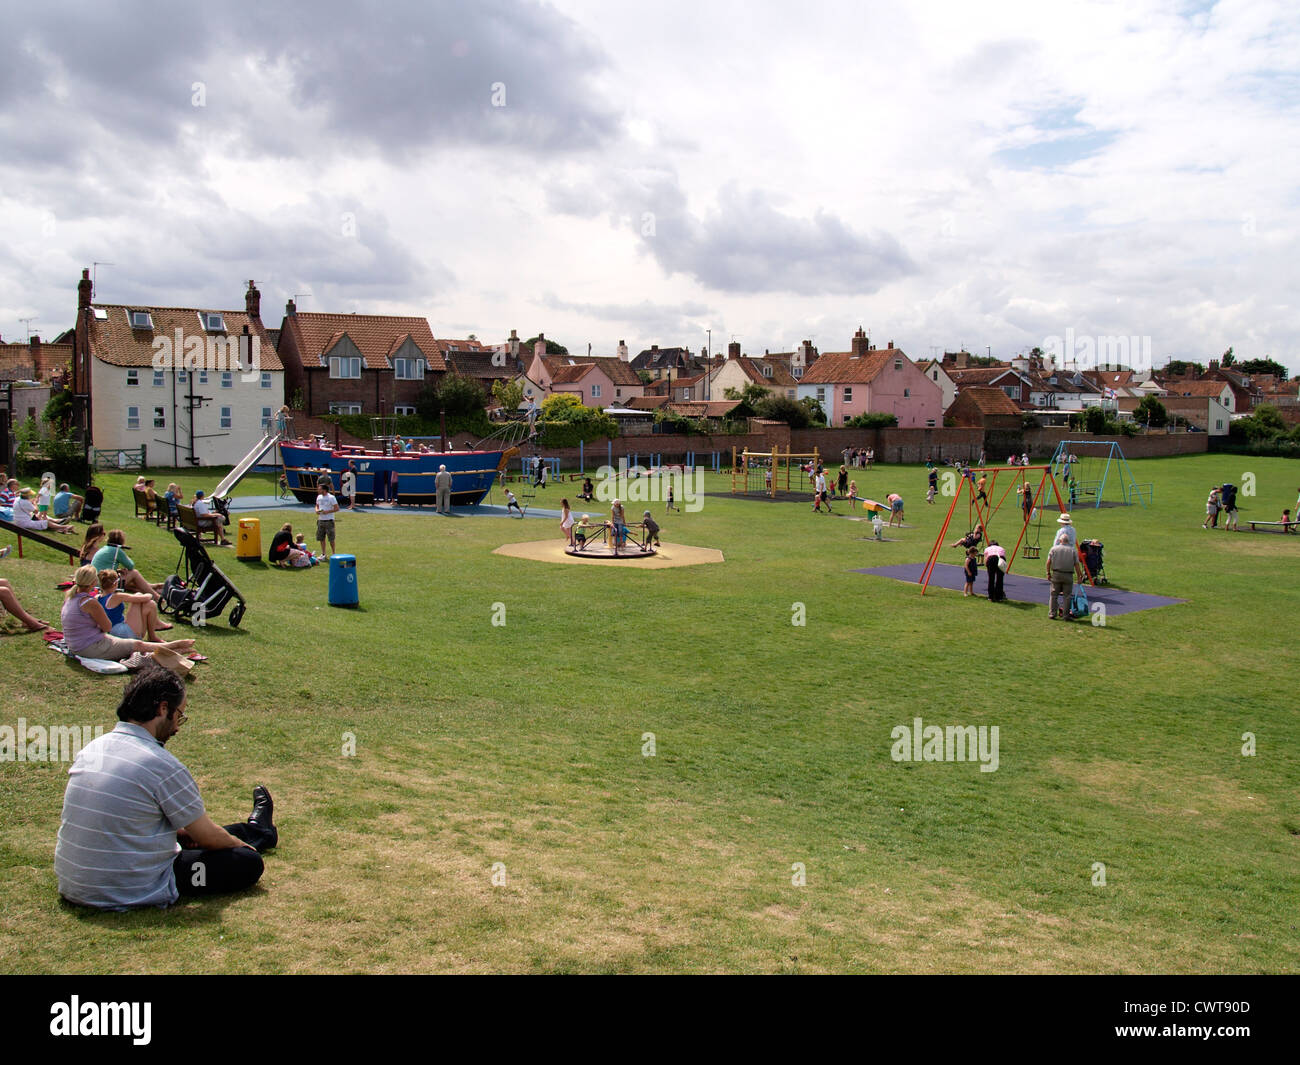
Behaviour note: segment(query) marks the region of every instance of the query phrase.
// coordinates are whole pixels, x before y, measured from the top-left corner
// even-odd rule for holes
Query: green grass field
[[[193,670],[188,722],[168,747],[191,768],[217,821],[244,819],[255,782],[273,790],[282,840],[257,888],[243,895],[132,914],[91,914],[60,904],[52,865],[67,765],[0,762],[0,971],[11,973],[378,972],[1295,972],[1300,966],[1294,887],[1300,856],[1295,633],[1300,537],[1201,530],[1209,484],[1254,474],[1257,495],[1241,499],[1242,516],[1276,518],[1300,485],[1294,460],[1206,456],[1132,463],[1136,479],[1156,484],[1154,507],[1074,511],[1081,537],[1102,538],[1112,585],[1187,599],[1187,603],[1110,619],[1104,627],[1048,622],[1046,605],[995,604],[848,572],[857,566],[924,561],[946,508],[924,504],[924,471],[914,466],[855,472],[861,495],[904,494],[909,525],[893,543],[871,543],[869,525],[816,515],[806,506],[708,496],[701,511],[662,518],[665,541],[722,549],[726,563],[658,571],[552,565],[492,555],[501,543],[559,537],[557,521],[344,514],[338,550],[356,554],[361,608],[330,608],[325,568],[284,572],[212,552],[250,602],[239,630],[222,618],[196,633],[209,661]],[[95,676],[45,649],[38,635],[0,637],[9,690],[0,724],[111,725],[123,678]],[[920,716],[926,724],[999,726],[1000,764],[892,761],[891,730]],[[129,476],[106,477],[108,525],[125,527],[138,566],[156,581],[173,571],[179,550],[168,534],[131,517]],[[69,567],[47,548],[0,564],[30,610],[54,622]],[[238,494],[269,493],[270,478],[252,478]],[[262,513],[263,545],[284,517]]]

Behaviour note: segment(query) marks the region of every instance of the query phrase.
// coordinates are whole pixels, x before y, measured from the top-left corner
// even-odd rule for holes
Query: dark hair
[[[109,545],[124,546],[125,542],[125,535],[123,531],[119,529],[110,530],[107,536],[107,541]]]
[[[161,703],[165,701],[174,710],[184,702],[185,690],[183,681],[173,673],[150,661],[133,677],[124,690],[122,700],[117,709],[118,720],[140,723],[151,721],[157,716]]]

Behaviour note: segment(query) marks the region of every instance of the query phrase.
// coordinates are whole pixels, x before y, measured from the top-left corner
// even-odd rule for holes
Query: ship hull
[[[356,502],[360,505],[383,503],[405,506],[436,506],[435,477],[441,464],[452,474],[451,503],[456,506],[476,505],[487,495],[498,473],[503,451],[457,451],[392,455],[358,449],[331,449],[283,442],[280,446],[289,491],[300,503],[314,503],[320,479],[328,478],[331,491],[338,495],[341,477],[351,461],[356,464]]]

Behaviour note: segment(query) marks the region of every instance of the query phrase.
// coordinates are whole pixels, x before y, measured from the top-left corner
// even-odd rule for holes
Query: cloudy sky
[[[1153,359],[1270,356],[1299,371],[1300,7],[1252,0],[850,3],[570,0],[200,3],[4,3],[0,56],[0,335],[22,340],[27,316],[47,339],[73,323],[80,270],[96,261],[100,301],[238,309],[247,278],[258,280],[266,323],[278,325],[285,299],[297,292],[302,310],[424,314],[437,335],[495,340],[542,331],[578,352],[675,345],[723,347],[734,335],[749,354],[788,349],[808,337],[822,350],[844,350],[857,326],[919,358],[956,347],[1007,357],[1054,336],[1149,336]]]

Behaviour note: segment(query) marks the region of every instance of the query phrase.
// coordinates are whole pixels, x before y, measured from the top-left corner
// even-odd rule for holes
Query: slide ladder
[[[283,436],[280,430],[271,427],[266,434],[244,457],[220,483],[212,493],[215,498],[224,498],[261,458],[266,452],[279,443]]]

